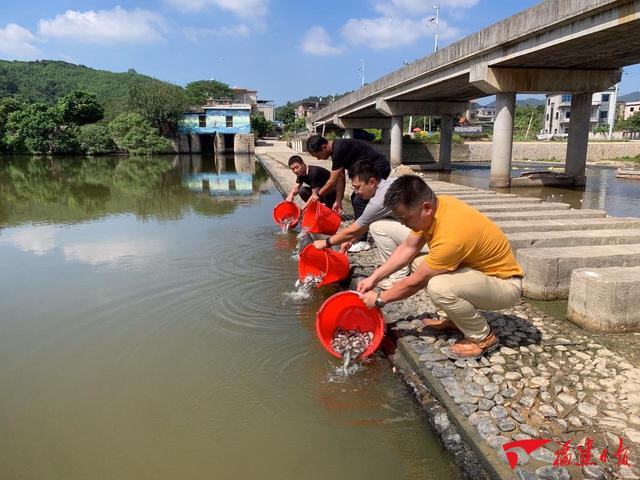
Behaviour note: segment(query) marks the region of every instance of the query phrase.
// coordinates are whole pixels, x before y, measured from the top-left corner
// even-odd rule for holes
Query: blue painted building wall
[[[215,133],[228,134],[246,134],[251,133],[250,120],[250,109],[206,109],[204,113],[185,113],[178,125],[178,131],[183,134],[211,134]],[[206,123],[206,127],[200,127],[199,117],[203,115],[205,116]],[[231,116],[233,120],[233,126],[227,127],[226,116]]]

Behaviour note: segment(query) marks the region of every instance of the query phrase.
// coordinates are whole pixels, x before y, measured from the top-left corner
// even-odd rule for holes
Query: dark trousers
[[[354,219],[358,219],[364,211],[369,201],[368,199],[365,199],[353,192],[351,195],[351,201],[354,213]],[[367,241],[368,237],[367,232],[359,238],[354,241]]]
[[[331,209],[336,199],[336,193],[335,189],[321,197],[321,202],[326,206]],[[305,185],[300,188],[298,193],[302,201],[306,202],[310,197],[312,193],[312,189],[308,186]]]

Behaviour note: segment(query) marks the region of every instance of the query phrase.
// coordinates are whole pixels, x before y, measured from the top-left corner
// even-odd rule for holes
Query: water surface
[[[348,381],[331,375],[338,363],[321,348],[313,332],[315,312],[331,288],[298,305],[286,301],[285,293],[292,291],[297,267],[290,257],[296,235],[281,235],[271,219],[272,206],[281,200],[263,170],[247,157],[219,159],[162,157],[73,159],[2,158],[0,171],[0,395],[0,479],[176,479],[249,478],[454,479],[449,460],[433,436],[411,393],[391,372],[388,363],[379,357]]]
[[[573,188],[543,187],[522,187],[503,189],[493,189],[502,193],[514,193],[521,196],[541,198],[546,201],[564,202],[570,204],[572,208],[599,209],[606,211],[609,216],[640,216],[640,181],[627,179],[620,179],[615,177],[616,169],[611,167],[604,167],[588,166],[586,170],[587,182],[586,186]],[[449,173],[426,173],[427,177],[443,181],[485,189],[489,189],[490,163],[465,163],[453,163],[453,170]],[[524,162],[513,164],[511,176],[516,177],[525,172],[545,170],[549,168],[557,169],[561,168],[562,164],[537,163]]]

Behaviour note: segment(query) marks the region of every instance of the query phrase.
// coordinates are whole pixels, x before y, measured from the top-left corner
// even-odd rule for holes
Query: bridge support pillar
[[[354,129],[352,128],[346,128],[344,132],[343,138],[347,138],[352,139],[354,138]]]
[[[440,170],[451,170],[452,143],[453,131],[453,115],[443,115],[441,118],[440,145],[439,154],[439,166]]]
[[[391,117],[390,146],[390,164],[392,169],[402,164],[403,132],[402,134],[403,126],[403,115],[395,115]]]
[[[514,124],[516,93],[496,93],[496,114],[494,126],[490,181],[490,187],[510,187],[511,162],[513,143],[513,130]]]
[[[390,129],[388,128],[385,128],[381,129],[381,143],[384,145],[389,145],[390,143]]]
[[[571,105],[571,114],[565,164],[565,173],[574,176],[574,185],[586,185],[586,180],[585,172],[588,142],[588,138],[590,123],[592,97],[591,93],[572,94]]]

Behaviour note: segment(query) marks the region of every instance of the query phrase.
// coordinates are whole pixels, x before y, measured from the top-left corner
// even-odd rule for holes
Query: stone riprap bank
[[[457,339],[456,335],[442,335],[421,329],[421,316],[441,315],[423,291],[413,297],[385,307],[384,314],[389,327],[389,337],[395,339],[395,347],[387,349],[389,358],[423,404],[433,427],[466,478],[538,479],[559,478],[633,478],[640,475],[636,463],[640,457],[640,365],[640,336],[631,334],[623,337],[594,335],[568,322],[547,314],[523,300],[513,308],[497,312],[487,312],[488,319],[501,340],[501,349],[479,360],[451,361],[439,349]],[[566,216],[574,210],[551,211],[556,214],[553,220],[545,220],[548,211],[487,212],[489,216],[502,218],[499,222],[507,233],[543,225],[547,228],[554,223],[563,229],[603,224],[625,228],[626,220],[604,218],[603,211],[586,217]],[[275,141],[270,147],[257,147],[258,158],[269,171],[281,192],[288,192],[295,180],[285,164],[292,151]],[[509,468],[502,446],[509,441],[543,438],[554,441],[529,455],[518,450],[518,466],[514,471]],[[355,267],[354,282],[370,274],[380,261],[373,248],[352,258]],[[464,198],[488,196],[498,198],[495,193],[439,182],[429,181],[437,193],[450,193]],[[578,445],[585,445],[589,439],[593,441],[592,457],[596,464],[588,467],[575,466],[579,461]],[[571,466],[555,468],[556,452],[566,441],[570,441]],[[618,450],[620,436],[628,449],[631,466],[619,466],[612,454]],[[596,461],[605,447],[610,453],[605,464]],[[538,213],[531,221],[526,212]],[[308,157],[309,163],[318,163]]]

